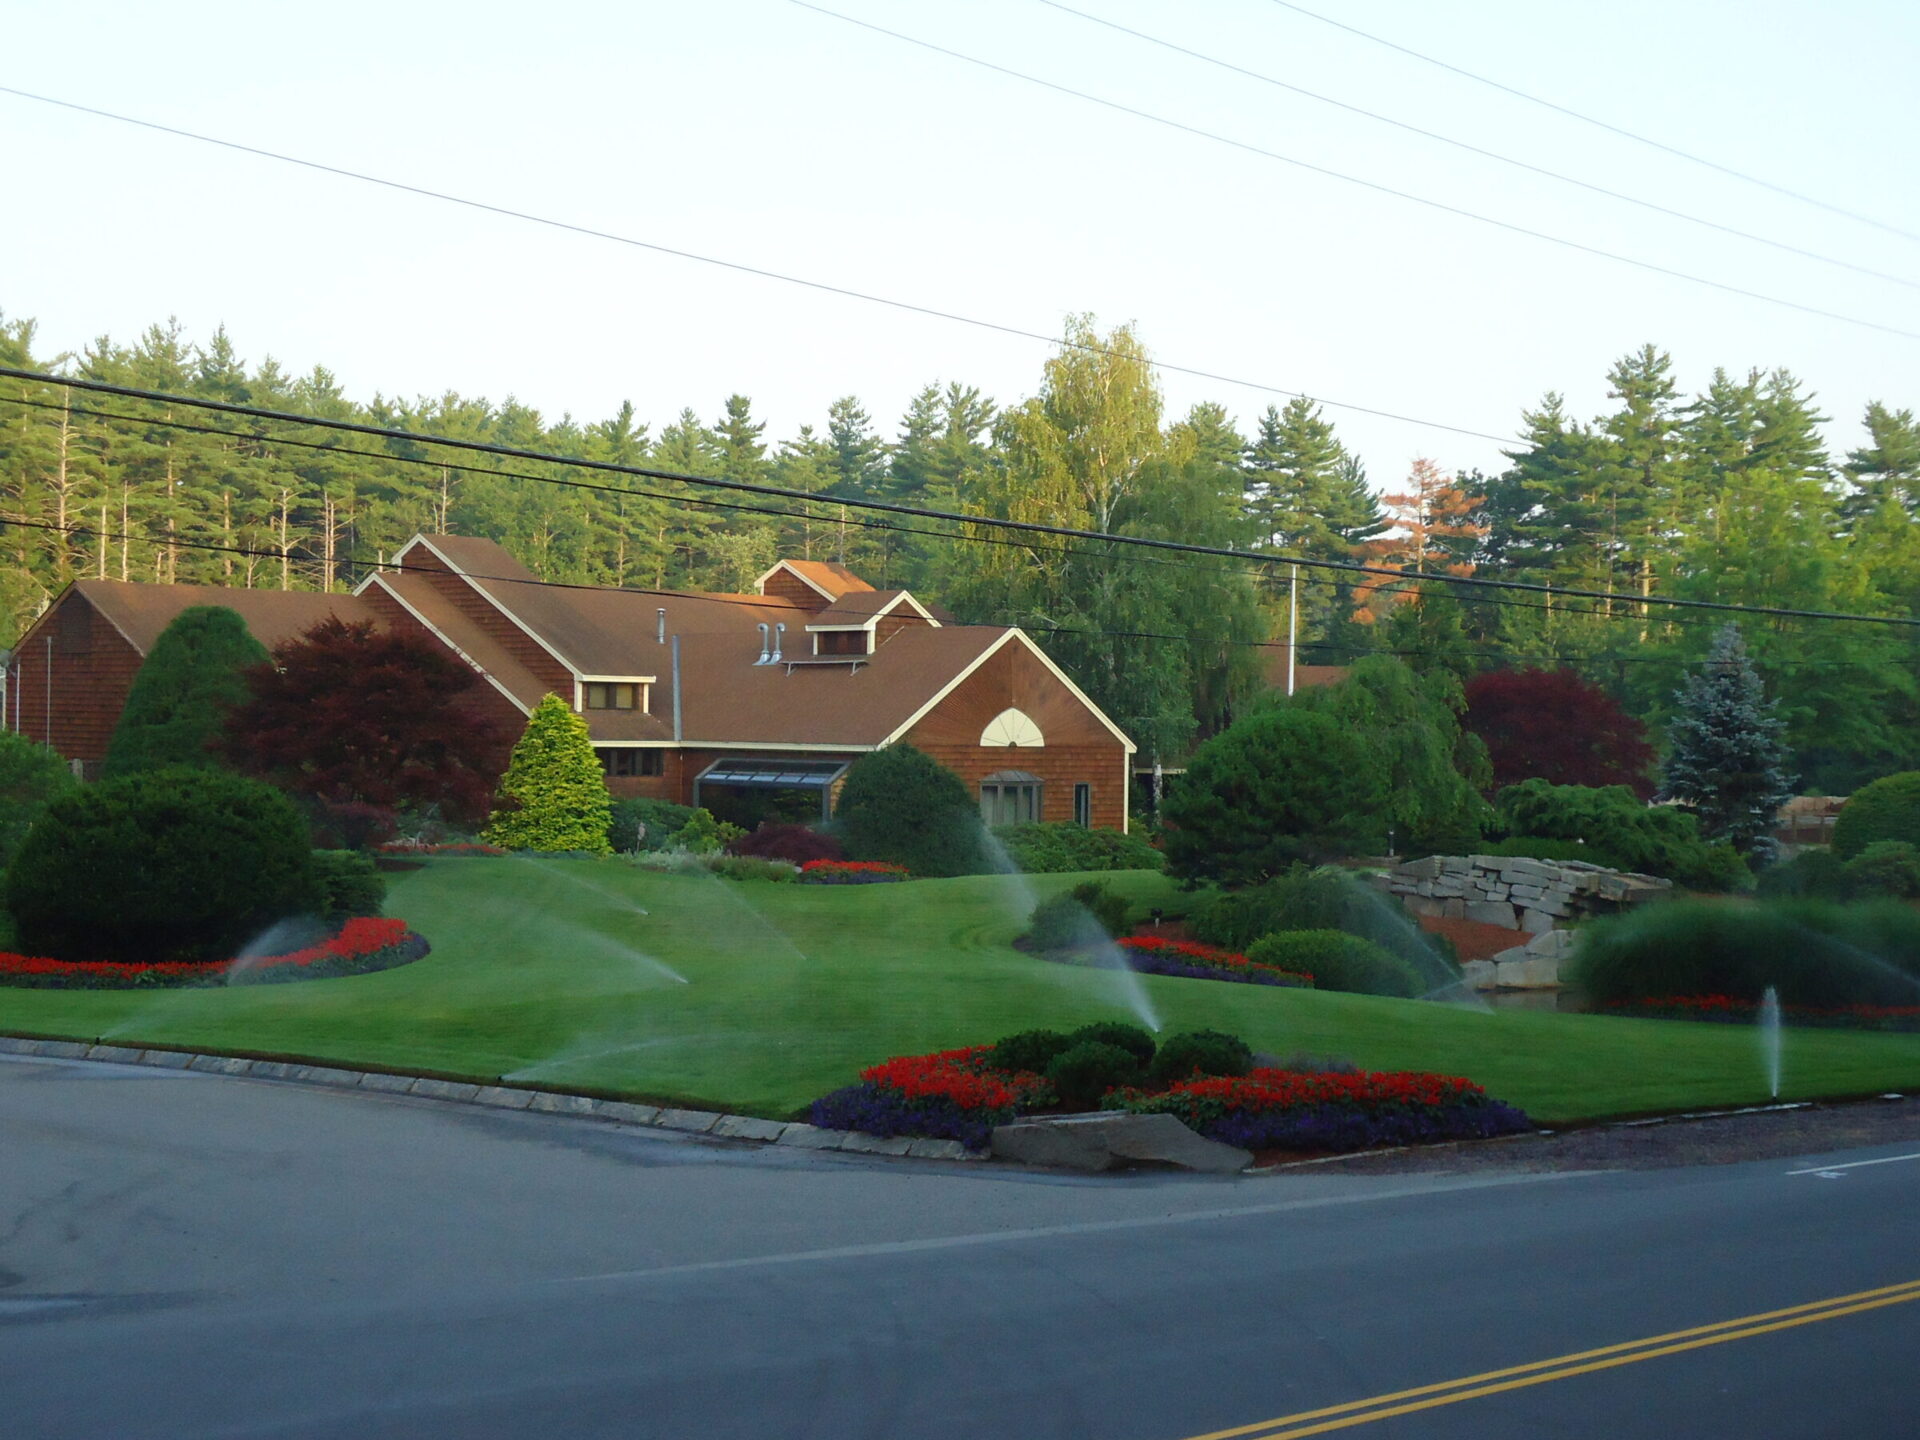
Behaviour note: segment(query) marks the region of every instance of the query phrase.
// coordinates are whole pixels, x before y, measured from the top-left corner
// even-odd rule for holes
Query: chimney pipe
[[[656,633],[657,643],[664,644],[666,640],[667,611],[663,606],[656,609]]]
[[[673,737],[676,744],[682,740],[682,698],[680,652],[680,636],[676,634],[672,637],[671,652],[672,705]]]
[[[784,633],[786,629],[784,622],[779,622],[774,627],[773,648],[769,663],[780,663],[782,656],[782,649]]]
[[[757,627],[760,633],[762,648],[755,665],[764,665],[770,662],[770,628],[767,622],[759,622]]]

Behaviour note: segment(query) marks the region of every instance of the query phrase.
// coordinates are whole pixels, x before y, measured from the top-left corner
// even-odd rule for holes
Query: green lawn
[[[284,1055],[491,1079],[499,1076],[782,1117],[886,1056],[991,1040],[1032,1025],[1066,1026],[1129,1015],[1120,977],[1036,960],[1010,948],[1030,903],[1023,890],[1052,893],[1082,876],[988,877],[857,887],[805,887],[642,872],[622,862],[449,859],[395,879],[388,907],[433,941],[430,958],[390,972],[334,981],[202,991],[61,992],[0,989],[0,1031]],[[1137,982],[1169,1028],[1215,1027],[1241,1033],[1257,1050],[1342,1055],[1370,1068],[1417,1068],[1466,1075],[1546,1121],[1765,1100],[1758,1040],[1748,1028],[1504,1011],[1142,976]],[[1787,1032],[1783,1091],[1791,1098],[1920,1088],[1920,1037]],[[1154,873],[1104,877],[1142,904],[1170,903],[1173,887]]]

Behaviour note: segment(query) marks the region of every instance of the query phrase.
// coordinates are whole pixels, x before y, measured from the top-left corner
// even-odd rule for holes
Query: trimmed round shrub
[[[1833,852],[1845,861],[1853,859],[1877,841],[1901,841],[1920,846],[1920,771],[1906,771],[1874,781],[1851,795],[1836,818],[1832,839]]]
[[[1049,1029],[1035,1029],[1004,1037],[992,1046],[986,1059],[990,1068],[1001,1071],[1045,1074],[1050,1063],[1058,1056],[1072,1047],[1074,1042],[1064,1033]]]
[[[1401,903],[1337,867],[1309,868],[1302,865],[1256,888],[1207,898],[1193,907],[1186,922],[1193,938],[1249,955],[1254,944],[1274,932],[1338,930],[1368,941],[1394,955],[1422,982],[1411,994],[1425,994],[1458,978],[1458,967],[1448,941],[1422,931]]]
[[[1601,1006],[1672,997],[1722,996],[1757,1002],[1771,985],[1783,1004],[1823,1009],[1854,1005],[1909,1006],[1920,1003],[1920,913],[1898,900],[1842,904],[1820,901],[1766,901],[1744,904],[1681,899],[1590,922],[1580,929],[1571,967],[1572,981]]]
[[[1144,840],[1130,834],[1062,822],[1035,822],[999,827],[991,834],[1005,849],[1014,866],[1023,873],[1059,873],[1139,869],[1162,870],[1166,861],[1162,853]]]
[[[1094,1022],[1075,1030],[1068,1037],[1071,1044],[1096,1043],[1111,1045],[1127,1051],[1143,1066],[1149,1063],[1155,1055],[1156,1045],[1154,1038],[1144,1029],[1126,1022]]]
[[[1050,897],[1036,906],[1029,920],[1028,941],[1035,949],[1046,951],[1098,944],[1124,933],[1129,907],[1125,898],[1107,891],[1097,882],[1084,882],[1068,892]]]
[[[1117,1046],[1098,1042],[1081,1042],[1062,1052],[1049,1063],[1045,1074],[1063,1104],[1072,1111],[1094,1108],[1109,1089],[1138,1084],[1142,1077],[1142,1066],[1132,1053]]]
[[[558,696],[550,693],[532,711],[499,785],[499,801],[482,839],[501,848],[529,850],[539,853],[610,853],[611,803],[586,721]]]
[[[1876,841],[1865,848],[1853,859],[1845,863],[1844,872],[1850,896],[1910,899],[1920,898],[1920,849],[1903,841]]]
[[[311,853],[310,862],[324,898],[324,918],[332,925],[356,916],[377,916],[381,914],[388,885],[370,855],[350,850],[316,850]]]
[[[1248,960],[1312,976],[1317,990],[1417,999],[1428,990],[1419,973],[1404,960],[1368,940],[1336,929],[1285,931],[1264,937],[1246,950]]]
[[[1157,1085],[1166,1085],[1190,1078],[1196,1074],[1208,1076],[1238,1076],[1247,1074],[1252,1069],[1253,1059],[1251,1048],[1238,1037],[1224,1032],[1209,1030],[1175,1033],[1162,1043],[1147,1070],[1150,1081]]]
[[[221,962],[278,921],[323,912],[326,897],[313,869],[306,827],[292,800],[262,782],[218,771],[159,771],[83,787],[53,802],[36,823],[7,874],[6,902],[17,923],[17,942],[26,952],[66,960]]]
[[[1757,892],[1762,898],[1781,899],[1807,898],[1844,900],[1850,892],[1846,863],[1827,849],[1810,849],[1762,870],[1758,876]]]
[[[0,731],[0,872],[4,872],[40,814],[50,802],[74,789],[77,784],[65,759],[53,749],[14,732]]]
[[[861,756],[848,769],[835,811],[835,824],[850,859],[901,864],[917,877],[934,878],[987,872],[995,867],[987,863],[984,831],[973,792],[958,775],[911,745],[897,744]]]
[[[846,856],[838,840],[802,824],[763,821],[754,831],[731,841],[726,847],[729,854],[784,861],[800,866],[812,860],[844,860]]]
[[[615,852],[626,854],[642,850],[663,851],[669,848],[674,834],[685,826],[694,813],[691,807],[653,799],[628,799],[614,802],[611,807],[608,834],[609,843]]]

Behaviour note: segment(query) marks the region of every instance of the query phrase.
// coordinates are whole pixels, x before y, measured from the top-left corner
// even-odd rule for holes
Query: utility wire
[[[1438,211],[1635,268],[1753,300],[1911,340],[1920,340],[1920,333],[1730,284],[1497,218],[1327,167],[1121,102],[1055,82],[803,0],[789,0],[793,5],[865,30],[1032,85],[1205,140]]]
[[[1912,289],[1920,289],[1920,282],[1805,248],[1673,208],[1538,165],[1329,96],[1133,28],[1055,0],[1037,0],[1042,5],[1201,62],[1494,161],[1601,196],[1787,253]]]
[[[60,525],[48,522],[12,519],[0,520],[0,532],[8,527],[120,542],[133,541],[199,551],[270,560],[289,559],[281,550],[180,537],[163,540],[140,534],[107,530],[81,524]],[[1032,633],[1083,638],[1124,638],[1247,649],[1287,649],[1290,642],[1207,639],[1163,632],[1041,625],[1002,615],[1000,623]],[[1299,641],[1296,649],[1409,658],[1486,658],[1512,663],[1516,657],[1509,651],[1464,648],[1441,650],[1357,646],[1334,641]],[[1587,654],[1553,654],[1554,663],[1690,665],[1695,662],[1683,655],[1626,655],[1602,650]],[[611,587],[463,571],[465,579],[605,594]],[[410,565],[404,561],[350,556],[338,560],[342,565],[362,567],[372,573],[445,574],[438,566]],[[740,597],[622,585],[614,592],[736,606],[744,602]],[[1780,669],[1833,668],[1873,668],[1868,661],[1784,660],[1776,663]]]
[[[0,93],[184,139],[462,207],[840,297],[1093,355],[1114,356],[1113,350],[1012,325],[662,244],[271,150],[0,84]],[[1161,360],[1147,362],[1157,371],[1207,380],[1267,394],[1310,400],[1330,408],[1501,444],[1511,443],[1512,438],[1353,402],[1328,399],[1268,383]]]
[[[1447,62],[1317,12],[1289,0],[1271,0],[1276,5],[1501,92],[1755,186],[1912,241],[1920,241],[1917,234],[1689,152]]]
[[[602,473],[639,477],[813,504],[824,504],[1009,532],[1170,553],[1208,556],[1269,568],[1283,565],[1341,573],[1376,575],[1404,581],[1411,575],[1403,568],[1275,554],[920,507],[869,498],[810,492],[785,487],[571,456],[326,417],[312,416],[0,365],[0,377],[312,428],[319,428],[404,443],[441,446],[471,452]],[[1832,620],[1920,629],[1920,618],[1759,606],[1654,595],[1631,595],[1544,583],[1435,573],[1422,578],[1475,590],[1495,590],[1596,600],[1617,604],[1780,618]],[[549,483],[584,485],[552,477],[527,477]]]

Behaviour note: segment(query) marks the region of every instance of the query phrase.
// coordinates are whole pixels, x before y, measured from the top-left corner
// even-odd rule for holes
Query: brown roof
[[[844,566],[836,563],[806,560],[785,560],[780,563],[836,601],[849,594],[873,590],[872,586]]]
[[[529,711],[549,690],[530,669],[443,595],[426,576],[416,572],[398,573],[382,572],[374,580],[442,636],[475,665],[501,685]]]
[[[160,634],[182,611],[195,606],[222,606],[238,612],[254,637],[269,649],[298,636],[329,615],[348,621],[379,620],[378,614],[355,596],[320,592],[155,584],[128,581],[80,580],[72,587],[97,608],[144,657]]]
[[[1348,672],[1345,666],[1318,665],[1296,662],[1294,669],[1294,686],[1296,690],[1334,685],[1344,679]],[[1265,649],[1262,655],[1262,669],[1265,681],[1272,688],[1285,692],[1287,687],[1289,646],[1283,640]]]
[[[811,615],[807,623],[809,629],[845,625],[864,625],[910,593],[903,590],[870,590],[851,593],[834,602],[824,609]],[[916,613],[909,608],[908,613]]]

